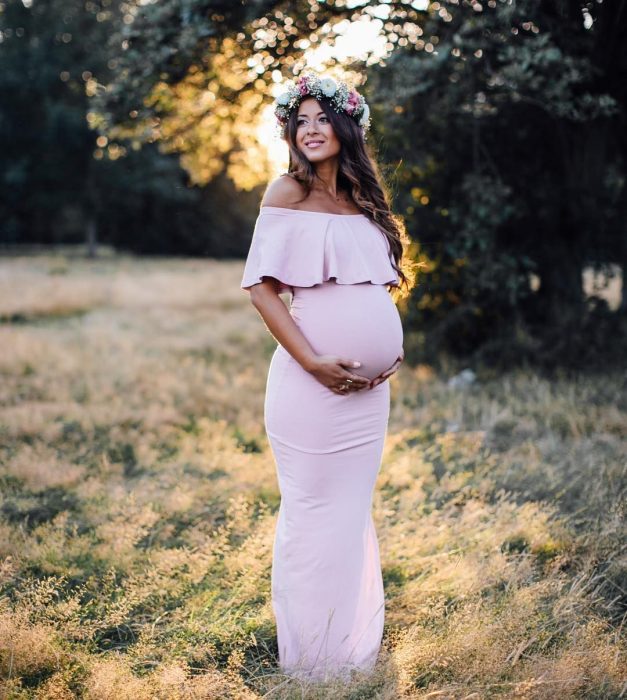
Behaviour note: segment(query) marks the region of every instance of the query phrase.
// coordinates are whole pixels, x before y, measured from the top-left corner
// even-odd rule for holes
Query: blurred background
[[[27,246],[69,245],[91,257],[113,250],[142,255],[243,258],[247,252],[261,195],[268,181],[287,168],[286,147],[275,135],[271,103],[283,83],[307,67],[353,81],[372,107],[373,125],[368,138],[392,194],[394,210],[403,217],[412,240],[411,256],[424,264],[412,296],[402,303],[408,359],[438,363],[444,356],[506,366],[530,362],[539,366],[605,366],[625,359],[627,294],[622,283],[627,267],[627,10],[623,3],[600,0],[315,1],[115,0],[0,0],[0,243],[5,254],[24,252]]]

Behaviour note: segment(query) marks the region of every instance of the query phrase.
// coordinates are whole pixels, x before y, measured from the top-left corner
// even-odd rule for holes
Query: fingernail
[[[359,362],[354,362],[353,365],[353,367],[359,367],[361,363]]]

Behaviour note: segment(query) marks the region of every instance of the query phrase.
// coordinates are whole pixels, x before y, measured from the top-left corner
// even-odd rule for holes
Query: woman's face
[[[337,138],[330,121],[315,98],[310,97],[303,100],[299,105],[297,117],[296,146],[311,162],[319,162],[339,154],[341,147],[341,143]]]

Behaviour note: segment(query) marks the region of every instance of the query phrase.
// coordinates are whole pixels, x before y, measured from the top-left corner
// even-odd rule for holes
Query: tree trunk
[[[94,259],[97,255],[97,223],[94,215],[90,213],[86,225],[86,237],[87,257]]]
[[[570,312],[576,312],[582,310],[584,300],[583,283],[583,264],[571,251],[557,255],[553,258],[542,262],[538,271],[540,278],[539,297],[542,301],[545,310],[549,316],[555,319],[560,319],[566,315],[570,316]]]
[[[94,172],[94,160],[90,152],[86,165],[85,209],[86,219],[86,228],[85,232],[86,238],[86,253],[87,257],[92,259],[97,256],[97,239],[98,229],[97,225],[99,206],[97,187]]]

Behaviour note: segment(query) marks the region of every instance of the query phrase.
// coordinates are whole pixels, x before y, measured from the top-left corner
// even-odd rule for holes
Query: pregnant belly
[[[371,379],[392,366],[402,349],[403,331],[398,311],[385,286],[366,283],[343,285],[328,281],[314,287],[295,287],[290,313],[316,353],[337,355],[347,360],[358,360],[362,366],[350,371]]]

